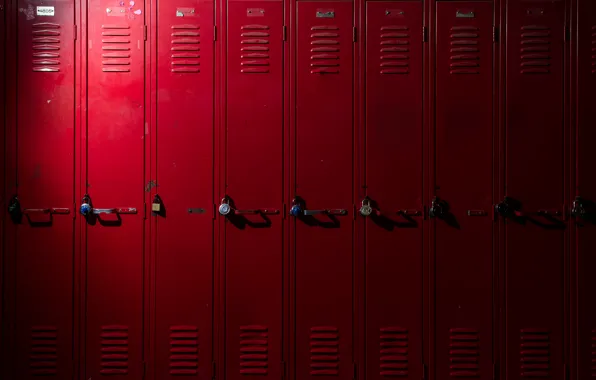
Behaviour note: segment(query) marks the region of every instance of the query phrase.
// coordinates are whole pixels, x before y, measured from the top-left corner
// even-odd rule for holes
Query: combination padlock
[[[223,198],[219,207],[218,210],[220,214],[220,215],[225,216],[229,215],[232,211],[232,209],[227,198]]]
[[[292,203],[292,206],[290,210],[290,215],[294,217],[297,217],[302,216],[304,211],[303,210],[301,203],[295,199],[294,199]]]
[[[369,198],[365,198],[362,202],[360,210],[360,214],[365,217],[369,216],[373,213],[373,209],[370,204],[370,200]]]
[[[86,194],[81,201],[80,212],[83,216],[87,216],[91,214],[93,210],[92,206],[91,205],[90,197]]]
[[[21,216],[22,210],[21,212],[21,207],[20,202],[17,196],[13,196],[10,202],[8,207],[8,211],[11,216],[12,220],[19,220]]]

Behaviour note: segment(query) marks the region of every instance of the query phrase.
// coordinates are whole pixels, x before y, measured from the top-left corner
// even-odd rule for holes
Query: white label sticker
[[[54,16],[55,14],[54,7],[52,6],[37,6],[37,16]]]

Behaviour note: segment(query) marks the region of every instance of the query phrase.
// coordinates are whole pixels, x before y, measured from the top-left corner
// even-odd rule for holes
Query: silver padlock
[[[231,213],[232,209],[227,198],[223,198],[220,205],[218,210],[221,215],[225,216]]]
[[[369,216],[372,214],[373,210],[370,204],[370,200],[367,198],[365,198],[362,202],[362,207],[361,205],[360,211],[361,215],[367,217],[365,216]]]

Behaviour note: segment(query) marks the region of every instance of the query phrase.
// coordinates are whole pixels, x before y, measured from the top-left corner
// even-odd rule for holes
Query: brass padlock
[[[162,207],[162,202],[160,197],[158,196],[160,195],[155,195],[155,196],[152,203],[152,212],[156,213],[160,213],[162,210],[161,205]]]

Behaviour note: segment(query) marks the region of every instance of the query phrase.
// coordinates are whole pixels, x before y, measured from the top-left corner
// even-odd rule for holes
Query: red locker
[[[513,379],[532,377],[563,378],[564,356],[565,271],[566,265],[564,208],[565,190],[564,59],[564,28],[565,6],[563,1],[518,2],[510,1],[507,5],[507,27],[505,155],[505,193],[508,197],[497,206],[505,218],[505,295],[506,299],[505,316],[506,378]]]
[[[297,1],[296,29],[295,93],[296,99],[294,142],[295,198],[290,213],[296,217],[293,232],[293,250],[295,310],[295,379],[304,379],[323,375],[332,376],[347,380],[353,377],[353,250],[353,56],[353,4],[349,2],[313,1]]]
[[[364,215],[371,213],[366,222],[366,375],[368,379],[381,379],[394,376],[416,379],[422,378],[423,308],[422,270],[423,250],[422,160],[423,134],[423,39],[422,2],[412,1],[403,2],[369,1],[366,5],[366,61],[365,104],[366,126],[366,186],[368,199],[363,200],[360,211]]]
[[[596,123],[596,94],[594,90],[596,86],[596,2],[580,1],[578,6],[577,85],[576,165],[576,175],[575,190],[572,194],[577,196],[572,208],[576,229],[576,238],[577,298],[578,306],[577,379],[585,379],[596,375],[596,352],[593,345],[596,340],[596,307],[594,303],[594,297],[596,293],[596,280],[593,275],[596,262],[593,251],[596,246],[596,232],[595,228],[596,216],[596,181],[593,174],[596,157],[593,144],[596,139],[594,127]]]
[[[436,109],[434,177],[435,195],[428,213],[434,220],[434,239],[431,245],[434,252],[434,346],[436,379],[446,379],[452,377],[477,377],[491,380],[494,354],[493,331],[493,220],[492,215],[493,195],[493,29],[493,4],[489,2],[438,2],[437,7],[436,46]]]
[[[154,298],[155,320],[155,379],[171,379],[183,375],[199,378],[211,377],[213,310],[213,179],[214,115],[214,5],[212,1],[185,0],[177,2],[161,1],[157,6],[157,181],[149,186],[156,186],[152,206],[156,207],[152,215],[156,221],[155,294]]]
[[[81,212],[87,214],[83,242],[86,250],[85,295],[86,313],[84,377],[88,379],[108,375],[116,375],[121,378],[140,379],[143,372],[143,300],[145,183],[144,178],[144,147],[148,132],[144,116],[145,68],[144,3],[140,1],[91,0],[87,5],[87,122],[85,175],[87,196],[81,202]]]
[[[283,38],[284,14],[282,1],[229,1],[227,5],[226,129],[225,142],[225,196],[220,207],[220,218],[225,218],[224,227],[225,240],[222,244],[225,266],[225,379],[266,378],[277,379],[281,373],[282,351],[282,316],[283,230],[282,219],[283,193],[283,83]]]
[[[16,130],[8,132],[13,138],[7,142],[17,154],[9,159],[8,166],[17,170],[8,174],[9,189],[14,189],[6,203],[10,212],[5,222],[12,224],[7,230],[10,242],[10,250],[15,267],[9,269],[15,280],[10,289],[17,301],[8,307],[15,320],[14,347],[9,347],[14,356],[13,377],[29,379],[42,375],[55,376],[62,379],[73,378],[73,348],[74,320],[73,316],[74,242],[74,176],[75,84],[74,1],[20,1],[15,29],[17,49],[16,96]]]

